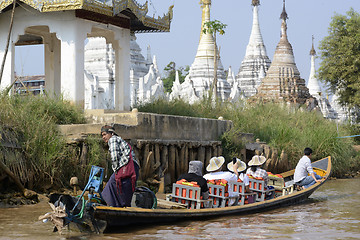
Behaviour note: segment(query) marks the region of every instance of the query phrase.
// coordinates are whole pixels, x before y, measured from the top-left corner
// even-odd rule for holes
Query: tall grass
[[[27,174],[36,176],[35,189],[39,185],[48,180],[52,183],[56,180],[60,180],[66,173],[66,167],[69,162],[67,145],[65,141],[58,132],[57,124],[80,123],[85,123],[85,118],[81,110],[61,98],[55,98],[44,96],[34,96],[30,95],[22,96],[16,95],[10,96],[3,93],[0,97],[0,125],[12,129],[16,134],[24,154],[25,160],[21,159],[15,159],[15,162],[9,162],[9,160],[5,159],[7,165],[12,166],[18,164],[27,164],[23,171],[29,171],[26,173],[18,173],[18,175]]]
[[[258,104],[250,105],[242,102],[232,103],[221,103],[213,104],[205,99],[200,102],[192,105],[187,104],[181,100],[167,102],[163,100],[159,100],[151,104],[146,104],[138,107],[139,111],[188,116],[198,117],[215,118],[222,116],[226,119],[232,120],[234,126],[232,130],[224,134],[222,138],[224,153],[227,157],[239,156],[241,148],[243,148],[244,142],[239,141],[239,133],[253,133],[255,137],[265,142],[273,148],[277,148],[279,155],[283,149],[288,155],[290,164],[289,168],[294,168],[298,160],[303,154],[303,149],[308,146],[314,150],[313,159],[318,159],[330,155],[332,158],[334,176],[342,176],[346,173],[360,169],[360,158],[352,146],[356,144],[352,138],[338,138],[338,136],[345,136],[352,135],[349,126],[340,124],[337,128],[336,122],[324,119],[320,113],[316,111],[309,112],[302,109],[278,104]]]
[[[305,147],[311,147],[314,151],[313,158],[317,159],[331,155],[334,166],[334,176],[340,176],[355,168],[358,168],[359,157],[352,147],[355,143],[352,138],[338,138],[338,136],[346,136],[350,135],[350,131],[347,125],[341,125],[337,127],[336,122],[324,119],[320,113],[316,111],[309,112],[305,111],[300,108],[294,108],[273,104],[259,104],[247,108],[242,111],[235,112],[233,118],[234,128],[239,131],[245,131],[253,133],[258,138],[266,142],[271,146],[278,149],[280,154],[283,149],[288,155],[293,168],[301,156]]]

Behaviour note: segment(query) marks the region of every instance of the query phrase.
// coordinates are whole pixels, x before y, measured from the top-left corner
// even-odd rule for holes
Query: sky
[[[149,0],[149,10],[148,15],[162,16],[167,12],[170,5],[174,5],[174,14],[170,31],[165,33],[137,33],[137,42],[142,50],[142,54],[146,57],[146,48],[150,45],[152,55],[156,55],[159,69],[161,73],[168,63],[172,61],[176,63],[176,67],[191,65],[195,57],[199,41],[201,22],[201,11],[199,0]],[[287,22],[288,26],[288,39],[293,48],[296,63],[302,77],[307,81],[310,73],[310,52],[313,34],[315,49],[320,56],[319,43],[328,34],[328,30],[331,19],[335,14],[345,15],[351,8],[360,13],[360,0],[286,0],[286,10],[289,18]],[[243,60],[250,35],[252,26],[252,11],[251,0],[212,0],[210,20],[218,20],[227,25],[225,34],[217,37],[221,60],[225,70],[230,66],[236,75]],[[280,39],[280,28],[281,24],[280,15],[282,11],[283,0],[260,0],[259,15],[260,28],[268,56],[272,61],[276,46]],[[33,50],[28,48],[23,50],[21,46],[16,49],[16,72],[22,75],[30,75],[43,74],[43,66],[32,65]],[[321,60],[317,57],[316,64],[316,69],[318,68]],[[137,0],[142,5],[147,0]]]

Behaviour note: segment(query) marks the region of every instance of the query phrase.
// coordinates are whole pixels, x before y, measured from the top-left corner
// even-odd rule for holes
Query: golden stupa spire
[[[210,21],[210,12],[211,0],[200,0],[200,2],[202,10],[202,19],[201,26],[200,39],[203,33],[203,27],[204,23]]]

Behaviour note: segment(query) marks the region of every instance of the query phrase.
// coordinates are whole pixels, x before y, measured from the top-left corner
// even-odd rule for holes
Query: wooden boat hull
[[[323,171],[325,180],[310,187],[304,190],[299,191],[295,191],[291,194],[260,202],[238,206],[234,206],[222,208],[189,209],[147,209],[130,207],[126,208],[121,208],[102,206],[94,206],[94,215],[95,219],[105,221],[107,225],[106,228],[111,228],[129,225],[151,223],[158,223],[160,222],[165,223],[178,220],[201,219],[220,216],[239,214],[246,214],[297,204],[305,200],[329,178],[331,171],[331,156],[312,163],[313,166]],[[293,174],[294,170],[287,172],[287,174]]]

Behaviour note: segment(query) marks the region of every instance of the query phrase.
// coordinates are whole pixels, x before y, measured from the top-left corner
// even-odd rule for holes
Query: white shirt
[[[237,178],[236,174],[229,172],[211,172],[209,173],[204,175],[203,177],[207,180],[208,180],[224,179],[230,183],[237,182]]]
[[[314,173],[311,163],[311,161],[309,157],[305,155],[299,160],[299,161],[295,169],[294,178],[294,182],[296,183],[301,181],[302,180],[310,174]]]
[[[239,175],[239,179],[243,182],[245,186],[248,186],[249,184],[249,178],[247,174],[241,173]]]

